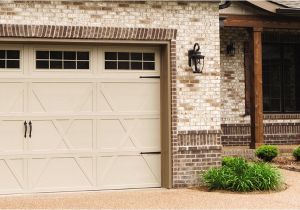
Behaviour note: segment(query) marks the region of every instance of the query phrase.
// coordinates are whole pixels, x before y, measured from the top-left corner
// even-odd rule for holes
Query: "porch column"
[[[251,113],[251,148],[256,148],[264,143],[264,137],[263,114],[263,104],[262,81],[262,40],[261,36],[262,32],[262,27],[254,27],[253,30],[253,77],[251,84],[252,88]]]

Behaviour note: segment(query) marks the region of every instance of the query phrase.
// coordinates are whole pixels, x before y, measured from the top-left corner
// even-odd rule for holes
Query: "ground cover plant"
[[[295,160],[300,161],[300,146],[293,151],[293,156],[297,159]]]
[[[279,152],[279,150],[277,146],[271,145],[263,145],[256,149],[255,153],[257,157],[267,162],[269,162],[273,160],[274,158],[278,156]]]
[[[278,190],[282,185],[282,181],[280,173],[278,169],[265,162],[249,162],[242,158],[234,157],[224,158],[222,162],[222,167],[218,168],[212,168],[202,174],[201,178],[206,186],[211,190],[225,190],[241,192],[259,191]]]

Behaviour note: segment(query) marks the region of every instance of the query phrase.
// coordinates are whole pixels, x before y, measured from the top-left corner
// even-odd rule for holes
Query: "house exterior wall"
[[[249,41],[250,35],[246,28],[224,27],[220,31],[221,82],[221,110],[223,110],[221,116],[222,137],[221,138],[223,146],[249,146],[251,139],[250,115],[246,115],[245,104],[245,71],[244,48],[244,43]],[[286,145],[289,144],[300,144],[300,114],[264,114],[264,123],[265,143],[270,144]],[[231,41],[235,41],[236,53],[233,57],[226,55],[226,46]],[[277,32],[296,33],[293,29],[292,31],[286,30],[273,30],[275,29],[267,31]]]
[[[220,87],[221,83],[220,68],[219,17],[218,2],[194,2],[190,3],[180,2],[163,2],[141,1],[135,2],[115,1],[111,2],[107,1],[68,1],[5,1],[0,3],[0,24],[46,25],[111,27],[134,28],[153,28],[176,29],[177,33],[176,40],[170,40],[171,46],[171,64],[175,65],[172,76],[172,169],[173,187],[182,187],[196,184],[198,177],[198,172],[207,168],[220,165],[221,145],[221,114]],[[205,56],[204,74],[193,74],[187,64],[187,52],[195,42],[199,42],[202,52]]]

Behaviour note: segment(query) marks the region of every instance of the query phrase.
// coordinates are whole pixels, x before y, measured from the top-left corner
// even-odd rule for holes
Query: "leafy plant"
[[[300,161],[300,146],[293,151],[293,156],[297,159],[295,160]]]
[[[255,153],[257,157],[265,161],[269,162],[273,160],[277,155],[278,157],[279,151],[279,150],[277,146],[271,145],[262,145],[264,146],[260,146],[258,149],[257,148]]]
[[[263,162],[257,163],[248,163],[245,159],[241,158],[224,158],[222,162],[222,167],[218,168],[214,168],[210,169],[203,174],[202,175],[202,179],[207,186],[211,189],[219,189],[242,192],[257,191],[275,190],[279,188],[282,183],[280,174],[278,170],[272,166],[268,164]]]

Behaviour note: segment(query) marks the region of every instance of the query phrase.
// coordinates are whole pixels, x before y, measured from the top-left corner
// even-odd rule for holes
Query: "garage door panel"
[[[83,150],[91,151],[93,146],[93,124],[92,120],[33,120],[32,123],[33,130],[32,131],[32,136],[29,141],[29,147],[31,151],[73,151],[78,150],[85,151]]]
[[[24,83],[0,83],[0,97],[1,101],[0,106],[0,114],[17,113],[23,113],[24,111],[24,99],[25,89],[26,87]]]
[[[130,134],[134,140],[135,139],[141,150],[146,149],[156,151],[160,151],[161,146],[160,137],[160,119],[158,118],[142,118],[138,119],[127,119],[126,122],[127,126],[132,129],[131,134]]]
[[[151,165],[147,164],[149,163],[140,155],[134,156],[111,156],[103,157],[99,158],[98,163],[98,178],[101,188],[107,189],[122,188],[132,188],[149,186],[156,187],[160,187],[160,180],[157,176],[157,167],[152,168],[152,164],[160,165],[160,161],[158,157],[155,164],[152,160]]]
[[[98,142],[99,148],[101,151],[110,150],[116,151],[121,150],[129,150],[131,151],[139,149],[137,144],[136,142],[130,134],[130,133],[133,128],[129,127],[128,126],[125,121],[126,120],[116,119],[104,119],[98,121]]]
[[[88,112],[92,112],[92,83],[33,83],[31,89],[30,107],[32,112],[37,113],[45,112],[50,113],[69,113]]]
[[[31,186],[33,190],[51,190],[53,189],[58,190],[69,189],[67,188],[73,189],[85,187],[89,188],[93,186],[93,179],[92,175],[93,167],[93,163],[92,158],[66,157],[47,158],[49,159],[35,158],[30,160],[29,165],[29,173]]]
[[[2,152],[8,153],[17,152],[23,152],[24,150],[24,124],[23,126],[24,121],[18,120],[2,120],[4,121],[0,121],[0,133],[2,137],[1,136],[0,147],[0,155],[1,153]]]
[[[0,157],[0,172],[1,176],[0,183],[0,192],[10,192],[8,191],[14,192],[18,192],[22,190],[25,190],[25,185],[26,187],[24,176],[24,167],[23,160],[21,159],[1,159]]]
[[[134,83],[126,82],[117,82],[113,83],[102,83],[99,90],[97,91],[99,96],[98,100],[103,102],[99,102],[99,110],[105,109],[105,111],[108,110],[123,112],[141,112],[145,111],[147,112],[160,111],[159,88],[159,83],[144,83],[138,82]]]

